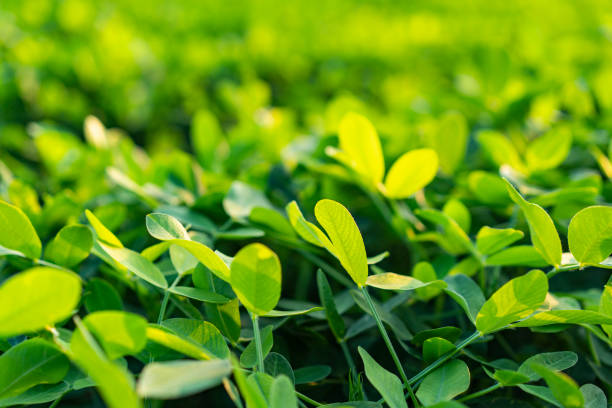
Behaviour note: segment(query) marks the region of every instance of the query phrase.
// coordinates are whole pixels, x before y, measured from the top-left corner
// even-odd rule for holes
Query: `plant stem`
[[[502,383],[497,383],[485,389],[475,392],[464,397],[459,399],[458,401],[462,402],[477,398],[479,397],[487,394],[502,387]]]
[[[174,288],[179,282],[182,276],[179,273],[171,285],[170,288],[165,290],[163,299],[162,300],[158,317],[157,322],[159,325],[163,321],[170,295],[170,289]]]
[[[297,250],[301,255],[319,267],[331,277],[343,285],[348,288],[354,288],[354,283],[347,278],[341,273],[316,255],[302,250]]]
[[[564,266],[554,267],[549,271],[548,271],[546,275],[549,280],[553,277],[562,272],[570,271],[575,270],[580,268],[580,265],[570,265],[568,266],[562,267]]]
[[[264,364],[263,352],[261,336],[259,326],[258,316],[252,313],[250,313],[252,321],[254,335],[254,339],[257,353],[257,367],[258,371],[263,372],[265,371]]]
[[[58,398],[53,401],[53,403],[47,408],[55,408],[60,403],[62,399],[67,393],[66,391],[65,393],[61,394]]]
[[[419,408],[420,406],[409,382],[404,369],[393,346],[386,330],[366,287],[361,287],[361,291],[366,299],[378,326],[380,332],[391,356],[397,368],[404,384],[404,386],[408,391],[415,407]]]
[[[352,371],[353,375],[356,375],[357,371],[356,366],[354,360],[351,355],[346,343],[347,342],[343,339],[338,341],[341,347],[346,360],[350,370]]]
[[[316,407],[317,407],[324,405],[312,399],[301,393],[296,391],[296,394],[298,398]]]

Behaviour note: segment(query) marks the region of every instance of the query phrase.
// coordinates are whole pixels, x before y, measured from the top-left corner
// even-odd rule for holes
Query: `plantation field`
[[[612,113],[612,2],[583,0],[492,2],[353,0],[230,1],[4,0],[0,1],[0,406],[147,408],[176,407],[299,408],[463,408],[467,407],[562,408],[604,408],[612,406]]]

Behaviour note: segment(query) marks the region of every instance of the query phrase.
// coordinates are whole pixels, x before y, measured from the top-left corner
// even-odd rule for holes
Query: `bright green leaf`
[[[598,264],[608,257],[612,252],[612,207],[600,206],[592,206],[579,211],[572,219],[569,225],[568,234],[568,241],[570,250],[575,259],[582,264]]]
[[[584,408],[584,398],[576,383],[568,376],[562,373],[551,370],[545,366],[534,363],[532,363],[531,368],[544,379],[556,400],[559,401],[564,408]]]
[[[0,247],[4,247],[11,250],[17,251],[29,258],[34,259],[40,258],[41,254],[41,242],[29,219],[21,209],[17,207],[0,200]]]
[[[70,225],[61,229],[55,237],[47,246],[45,250],[45,258],[53,263],[70,268],[75,266],[88,257],[93,245],[93,237],[90,229],[82,225]]]
[[[438,169],[438,157],[435,151],[431,149],[417,149],[406,153],[399,157],[389,170],[384,182],[384,193],[387,197],[395,199],[401,199],[409,197],[429,184],[434,178]]]
[[[483,226],[479,231],[476,238],[476,249],[483,255],[490,255],[496,253],[515,242],[519,240],[524,236],[523,232],[512,228],[502,229],[491,228],[487,226]]]
[[[345,115],[340,122],[338,130],[339,144],[340,149],[347,155],[354,170],[366,178],[375,185],[381,182],[385,171],[384,158],[379,137],[374,127],[367,118],[359,114],[350,112]]]

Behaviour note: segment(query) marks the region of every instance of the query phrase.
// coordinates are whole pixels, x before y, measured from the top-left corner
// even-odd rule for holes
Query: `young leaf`
[[[387,272],[379,274],[368,276],[366,283],[367,285],[381,289],[392,290],[399,290],[406,291],[426,287],[432,285],[439,288],[443,288],[446,287],[446,283],[440,280],[436,280],[425,283],[419,280],[409,276],[396,274],[397,273]]]
[[[191,240],[188,233],[180,222],[175,218],[169,215],[161,213],[151,213],[146,216],[146,226],[150,235],[159,240],[164,241],[179,239]]]
[[[298,408],[298,403],[295,391],[292,383],[288,377],[282,375],[277,377],[272,384],[270,391],[270,408]]]
[[[235,256],[231,266],[230,282],[240,301],[249,311],[257,315],[264,315],[274,309],[280,298],[281,286],[281,266],[277,255],[267,247],[258,243],[254,243],[243,248]]]
[[[575,259],[582,264],[598,264],[609,256],[612,251],[612,207],[600,206],[592,206],[579,211],[571,220],[568,231],[568,241],[570,250]]]
[[[157,325],[150,324],[147,328],[147,339],[165,347],[190,357],[200,360],[209,360],[223,357],[217,356],[215,351],[206,348],[194,340],[181,336],[170,329],[166,327]]]
[[[530,357],[521,364],[518,370],[518,372],[529,377],[531,382],[539,380],[542,377],[532,369],[531,365],[535,363],[541,365],[548,367],[551,370],[559,371],[567,369],[575,365],[579,359],[575,352],[568,351],[563,351],[559,352],[540,353]]]
[[[168,284],[163,274],[156,265],[140,254],[127,248],[110,246],[99,244],[109,256],[119,264],[135,274],[140,278],[153,285],[163,289],[168,289]]]
[[[505,164],[509,165],[516,170],[520,172],[525,172],[525,167],[514,145],[502,134],[498,132],[489,130],[478,132],[477,139],[484,151],[497,166],[500,167]]]
[[[315,215],[318,221],[323,227],[329,236],[334,249],[333,253],[337,258],[356,284],[360,287],[365,285],[368,273],[367,258],[362,236],[350,212],[341,204],[332,200],[324,199],[318,202],[315,207]]]
[[[592,384],[586,384],[582,386],[581,385],[580,390],[584,398],[584,408],[608,408],[608,402],[605,393],[598,387]]]
[[[537,313],[530,317],[513,325],[513,327],[536,327],[557,324],[596,324],[601,325],[608,324],[612,324],[612,316],[608,316],[604,314],[589,310],[552,310],[545,312]]]
[[[443,355],[448,352],[456,348],[454,344],[444,338],[436,337],[431,338],[427,339],[423,342],[423,359],[426,364],[430,364]]]
[[[183,286],[176,286],[169,289],[170,292],[178,295],[183,296],[200,301],[205,302],[220,304],[228,303],[230,299],[220,294],[202,289],[198,288]]]
[[[515,371],[502,369],[497,369],[492,376],[492,377],[504,386],[515,386],[530,381],[530,378],[526,375]]]
[[[94,230],[95,231],[97,240],[109,246],[114,247],[122,248],[123,246],[120,240],[107,228],[104,225],[91,211],[87,210],[85,212],[86,217]]]
[[[490,255],[496,253],[515,242],[521,239],[524,235],[522,231],[516,230],[511,228],[503,229],[497,229],[484,226],[479,231],[476,238],[476,249],[483,255]]]
[[[317,270],[317,283],[319,296],[321,303],[324,307],[327,320],[331,330],[337,340],[343,339],[345,332],[345,326],[344,321],[338,312],[330,285],[322,270]]]
[[[529,144],[526,153],[526,159],[527,165],[530,171],[538,171],[552,169],[556,167],[564,161],[570,150],[572,142],[572,136],[569,130],[565,128],[554,129],[539,137]]]
[[[460,275],[446,276],[444,280],[448,286],[443,290],[460,305],[470,320],[475,324],[478,313],[485,302],[485,298],[480,288],[473,280],[466,276],[458,274]]]
[[[229,359],[205,361],[182,360],[153,363],[146,365],[139,378],[137,389],[138,394],[142,397],[160,399],[173,399],[186,397],[216,386],[233,371]]]
[[[417,149],[406,153],[396,160],[390,169],[385,179],[384,188],[384,193],[388,198],[399,199],[407,198],[427,185],[434,179],[438,169],[438,157],[435,151],[431,149]]]
[[[486,264],[490,266],[517,266],[540,267],[548,266],[548,263],[537,249],[532,246],[526,245],[517,245],[505,249],[490,256],[486,260]]]
[[[88,257],[93,245],[93,237],[90,229],[82,225],[71,225],[63,227],[51,242],[47,246],[45,250],[45,258],[53,263],[64,266],[67,268],[72,268]]]
[[[548,289],[548,282],[545,274],[539,270],[533,270],[528,273],[512,280],[508,282],[495,292],[484,304],[477,315],[476,322],[476,327],[480,332],[484,334],[496,331],[503,328],[509,324],[525,318],[534,312],[544,302]]]
[[[177,335],[184,339],[192,342],[205,350],[209,354],[219,359],[228,358],[230,353],[227,344],[219,331],[212,323],[195,319],[179,318],[172,318],[161,323],[163,327],[170,330]]]
[[[384,158],[379,137],[374,127],[367,118],[359,114],[350,112],[343,117],[339,125],[338,133],[340,149],[347,154],[355,171],[359,173],[370,181],[375,185],[381,182],[385,171]]]
[[[81,281],[78,275],[71,272],[47,267],[36,267],[17,274],[6,280],[0,288],[0,336],[5,337],[28,333],[50,326],[70,316],[73,312],[79,301],[81,293]]]
[[[33,226],[29,219],[21,209],[17,207],[0,200],[0,248],[2,247],[22,253],[25,256],[32,259],[38,259],[41,255],[41,242]]]
[[[301,238],[314,245],[325,248],[333,254],[333,246],[325,234],[315,225],[309,222],[305,219],[296,202],[292,200],[286,207],[286,211],[292,226]]]
[[[426,140],[426,144],[430,147],[435,150],[440,160],[440,166],[443,172],[448,175],[452,175],[463,161],[466,151],[468,139],[468,127],[465,119],[460,113],[454,112],[450,112],[443,115],[439,122],[436,130],[429,135]]]
[[[241,320],[239,308],[239,302],[238,297],[224,304],[215,304],[207,303],[205,304],[206,314],[210,321],[219,329],[221,333],[229,339],[232,343],[236,343],[240,338]]]
[[[407,404],[404,396],[402,383],[399,378],[379,365],[363,348],[359,347],[358,350],[364,364],[366,376],[370,382],[376,389],[391,408],[407,408]]]
[[[532,370],[534,371],[543,378],[550,389],[555,399],[565,408],[584,408],[584,398],[576,383],[568,376],[562,373],[554,371],[543,365],[532,363],[531,366]]]
[[[303,315],[323,310],[323,307],[310,307],[310,308],[294,310],[273,310],[261,316],[268,317],[283,317]]]
[[[604,287],[601,297],[599,308],[600,313],[604,314],[607,316],[612,317],[612,285],[608,284]],[[603,328],[606,332],[611,339],[612,337],[612,325],[604,325]]]
[[[447,401],[464,392],[469,388],[470,380],[470,373],[466,364],[460,360],[456,359],[450,361],[429,374],[424,379],[417,391],[416,396],[426,407],[440,402]]]
[[[239,220],[242,219],[248,219],[253,209],[259,207],[274,209],[272,205],[264,194],[260,190],[256,189],[245,183],[238,181],[234,181],[231,185],[223,201],[223,207],[226,212],[231,218]]]
[[[0,398],[9,398],[20,394],[38,384],[52,384],[61,381],[67,373],[69,368],[69,362],[65,355],[56,347],[52,344],[39,338],[24,341],[13,347],[0,356]]]
[[[560,265],[561,261],[562,251],[560,239],[552,220],[543,208],[535,204],[526,201],[512,185],[506,179],[506,184],[508,192],[511,198],[522,210],[528,223],[532,242],[534,246],[541,254],[548,263],[556,267]]]
[[[120,311],[100,311],[88,315],[83,319],[83,323],[98,341],[101,347],[105,352],[109,359],[114,360],[125,355],[132,354],[136,354],[144,348],[146,343],[146,335],[147,321],[140,316],[133,314]]]

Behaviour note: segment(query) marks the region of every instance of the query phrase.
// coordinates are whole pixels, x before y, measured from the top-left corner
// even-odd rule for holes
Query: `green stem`
[[[459,399],[460,400],[457,401],[462,402],[474,399],[487,394],[502,387],[502,383],[497,383],[487,388],[473,393]]]
[[[549,280],[560,273],[568,271],[570,271],[578,269],[582,266],[579,265],[572,265],[568,266],[563,267],[563,266],[554,267],[549,271],[547,273],[547,277]]]
[[[59,403],[60,403],[62,399],[67,393],[66,391],[65,393],[61,394],[58,398],[53,401],[53,402],[49,407],[49,408],[53,408],[57,407]]]
[[[170,289],[174,288],[179,282],[182,276],[179,273],[171,285],[170,288],[165,290],[163,299],[162,300],[158,317],[157,322],[159,325],[163,321],[170,295]]]
[[[581,326],[586,330],[594,335],[603,342],[607,344],[611,347],[612,347],[612,340],[609,338],[604,334],[593,326],[588,324],[582,324]]]
[[[346,360],[350,370],[352,371],[353,375],[357,375],[357,371],[355,363],[353,358],[352,357],[348,348],[345,340],[343,339],[344,340],[339,340],[339,343],[341,347]]]
[[[319,267],[331,277],[349,289],[354,287],[354,283],[348,279],[345,275],[341,273],[323,260],[318,256],[303,250],[297,250],[301,255]]]
[[[263,372],[265,371],[264,365],[264,361],[262,343],[260,331],[259,326],[258,316],[250,312],[252,321],[254,336],[255,343],[257,354],[257,362],[258,371]]]
[[[298,398],[316,407],[317,407],[324,405],[312,399],[301,393],[296,391],[296,394]]]
[[[366,299],[369,306],[378,326],[380,332],[391,356],[399,372],[405,387],[408,391],[415,407],[421,407],[418,402],[406,375],[405,371],[393,346],[386,330],[366,287],[361,287],[361,291]]]

